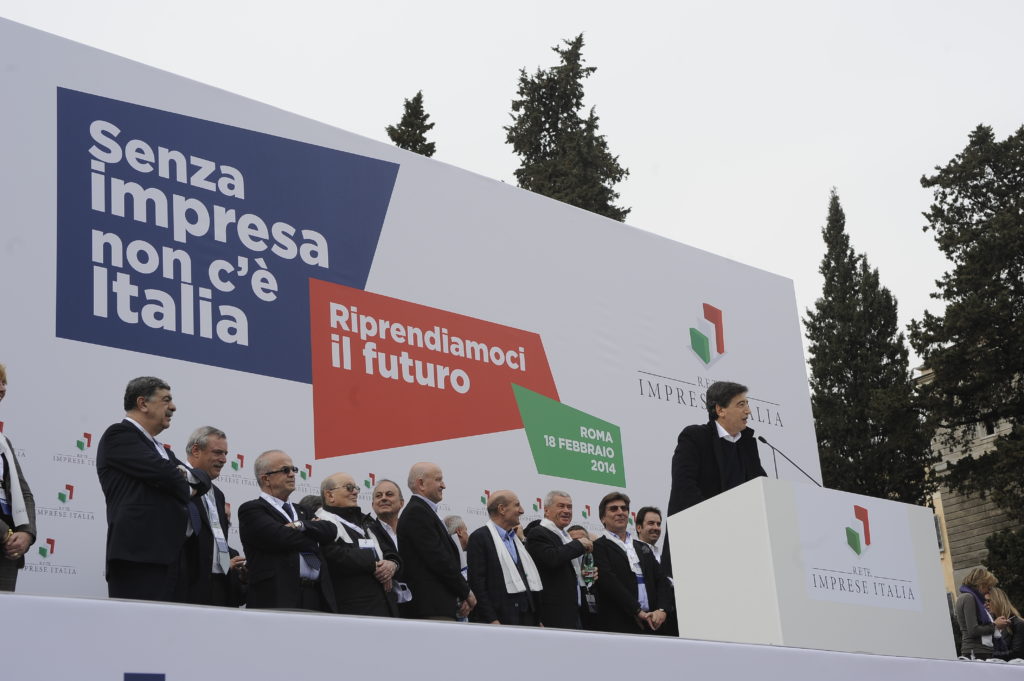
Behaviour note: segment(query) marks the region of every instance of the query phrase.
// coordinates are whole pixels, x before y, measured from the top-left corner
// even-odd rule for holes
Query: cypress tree
[[[514,172],[520,187],[620,221],[624,220],[631,209],[614,205],[619,196],[613,187],[629,175],[609,150],[605,137],[597,132],[599,119],[593,106],[586,116],[582,116],[584,91],[583,80],[596,71],[595,67],[584,66],[582,56],[583,38],[581,34],[552,49],[559,55],[560,64],[547,69],[539,69],[531,77],[524,68],[520,72],[517,97],[512,104],[512,125],[505,126],[506,140],[520,158],[520,167]]]
[[[929,478],[928,469],[937,458],[930,449],[931,433],[918,413],[904,336],[898,331],[897,304],[890,291],[881,285],[878,270],[871,267],[865,255],[854,253],[845,229],[846,218],[835,190],[831,192],[827,220],[822,232],[826,250],[819,270],[824,278],[823,293],[805,319],[810,357],[812,404],[824,482],[830,488],[917,504],[924,503],[934,490],[934,482]]]
[[[429,157],[435,153],[435,143],[427,141],[426,133],[434,127],[434,122],[428,122],[429,116],[424,109],[422,92],[420,89],[412,99],[405,99],[402,117],[398,125],[390,125],[385,128],[389,137],[396,146]]]

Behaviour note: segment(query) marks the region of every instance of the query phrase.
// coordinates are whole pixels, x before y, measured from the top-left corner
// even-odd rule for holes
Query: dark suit
[[[361,548],[358,543],[359,537],[351,528],[346,528],[351,542],[344,541],[340,536],[333,542],[322,547],[325,560],[329,565],[332,584],[339,613],[346,614],[398,617],[398,608],[393,593],[386,592],[383,585],[374,577],[378,557],[372,550]],[[334,514],[362,528],[364,532],[372,533],[381,548],[383,560],[391,560],[401,567],[401,560],[385,531],[379,529],[379,524],[356,507],[340,508],[325,506],[324,510]]]
[[[412,618],[442,617],[455,619],[458,607],[457,601],[467,599],[470,589],[461,572],[461,563],[457,549],[442,521],[424,500],[412,495],[399,519],[397,532],[401,554],[404,560],[403,579],[411,589],[413,596],[411,601],[401,605],[402,616]]]
[[[722,439],[719,435],[716,420],[707,423],[688,426],[680,433],[672,462],[671,492],[668,507],[668,517],[717,495],[724,491],[722,462],[723,454]],[[742,483],[767,474],[761,464],[753,429],[749,427],[741,431],[737,446]],[[667,534],[663,550],[663,563],[666,573],[671,575],[671,553],[669,549],[669,538]]]
[[[0,449],[0,456],[5,462],[2,484],[8,500],[12,502],[13,498],[11,487],[13,479],[12,466],[21,482],[21,490],[28,516],[28,522],[14,527],[13,517],[0,514],[0,542],[7,536],[8,530],[16,532],[25,532],[31,535],[30,545],[34,542],[37,535],[35,521],[35,512],[34,497],[22,472],[16,456],[8,458]],[[0,550],[0,591],[14,591],[16,584],[18,571],[24,567],[25,561],[24,555],[14,560],[8,559],[5,554]],[[4,435],[0,436],[4,437],[12,454],[14,454],[13,444]]]
[[[99,441],[97,453],[97,472],[106,502],[107,532],[106,551],[108,594],[112,597],[170,601],[184,601],[186,584],[180,577],[182,550],[189,524],[188,504],[194,487],[196,494],[201,494],[210,488],[210,477],[201,470],[192,471],[199,483],[191,487],[178,468],[180,463],[168,449],[168,460],[158,454],[154,443],[133,424],[126,420],[109,427]]]
[[[214,551],[214,536],[205,496],[194,496],[190,502],[195,508],[201,522],[200,530],[184,544],[185,571],[188,584],[187,602],[198,604],[237,607],[243,603],[243,586],[239,580],[237,571],[229,570],[226,575],[214,574],[212,570]],[[226,540],[229,528],[229,522],[226,515],[224,493],[214,484],[213,490],[219,523]],[[238,555],[236,551],[230,550],[230,556]]]
[[[376,529],[376,534],[381,544],[382,550],[388,551],[399,552],[395,542],[392,538],[388,528],[386,528],[384,523],[379,518],[375,518],[371,521]]]
[[[495,544],[489,527],[485,525],[470,534],[467,550],[467,561],[470,585],[477,598],[477,604],[470,616],[473,621],[487,623],[497,620],[502,624],[516,625],[523,624],[536,624],[535,594],[529,590],[525,573],[521,568],[521,557],[516,564],[527,590],[520,593],[511,594],[507,592],[503,573]],[[508,551],[502,545],[499,550]]]
[[[626,633],[652,633],[646,625],[641,629],[636,622],[635,615],[639,609],[639,592],[636,576],[631,567],[625,551],[608,537],[602,536],[594,542],[594,556],[599,575],[595,585],[598,597],[598,612],[595,618],[596,627],[602,631]],[[649,603],[648,611],[663,609],[669,612],[673,609],[672,588],[649,547],[638,541],[633,542],[639,559]]]
[[[303,609],[303,583],[300,579],[300,553],[312,553],[321,559],[320,576],[315,587],[321,598],[323,609],[336,613],[336,605],[328,566],[322,559],[321,546],[336,539],[337,531],[332,523],[321,521],[312,521],[306,509],[298,504],[291,504],[298,519],[303,522],[304,529],[300,530],[288,527],[289,521],[272,504],[261,497],[244,503],[238,510],[239,531],[247,561],[248,579],[247,608]]]
[[[586,552],[582,544],[577,539],[564,544],[560,535],[543,526],[537,524],[526,530],[527,541],[526,547],[534,561],[543,582],[543,589],[538,598],[538,613],[540,622],[546,627],[555,627],[576,629],[580,628],[580,614],[578,600],[578,580],[572,561]]]

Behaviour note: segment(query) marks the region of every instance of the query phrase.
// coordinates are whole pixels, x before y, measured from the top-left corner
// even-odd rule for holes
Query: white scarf
[[[619,548],[625,551],[628,561],[637,580],[638,600],[640,607],[645,611],[649,609],[650,605],[649,598],[641,567],[640,560],[634,545],[632,536],[627,530],[625,543],[616,534],[606,530],[604,535],[612,540]]]
[[[504,543],[493,521],[488,521],[486,525],[490,531],[502,571],[505,583],[506,592],[510,594],[527,592],[527,585],[523,581],[508,549]],[[513,534],[512,539],[516,547],[520,562],[525,573],[530,591],[538,592],[543,589],[542,582],[532,559],[517,536]]]
[[[9,445],[5,436],[0,433],[0,445],[7,460],[10,471],[11,493],[10,502],[14,527],[29,525],[31,522],[24,499],[21,480],[14,453]]]
[[[354,543],[345,527],[350,528],[359,538],[363,539],[367,538],[371,541],[378,560],[383,560],[383,553],[377,540],[375,535],[371,532],[364,532],[363,528],[348,521],[335,514],[321,508],[317,510],[315,514],[318,518],[328,521],[335,525],[338,531],[336,540],[348,543]]]
[[[642,576],[642,572],[639,558],[634,546],[631,535],[627,531],[626,536],[626,541],[621,540],[618,535],[606,529],[605,536],[610,539],[621,549],[626,553],[628,561],[635,575]]]
[[[540,525],[551,531],[562,539],[563,545],[573,541],[564,530],[560,529],[548,518],[544,518],[540,520]],[[581,572],[581,563],[582,557],[573,558],[571,562],[576,574],[578,584],[583,587],[584,583]]]

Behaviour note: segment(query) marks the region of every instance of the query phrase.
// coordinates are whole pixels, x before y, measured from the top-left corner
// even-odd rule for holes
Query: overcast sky
[[[164,3],[104,0],[0,1],[2,16],[385,142],[384,126],[399,120],[403,100],[422,88],[439,160],[513,184],[517,160],[503,139],[519,71],[556,64],[552,46],[583,31],[584,58],[599,71],[586,83],[588,105],[595,106],[610,147],[632,174],[620,187],[622,204],[633,208],[628,224],[794,279],[801,316],[820,294],[821,231],[831,186],[838,188],[854,249],[865,253],[899,301],[902,324],[940,306],[928,297],[947,266],[921,216],[931,199],[918,180],[961,150],[977,123],[991,125],[1001,140],[1024,124],[1022,69],[1024,1],[962,1],[634,2],[559,0],[507,2],[233,2],[186,0]]]

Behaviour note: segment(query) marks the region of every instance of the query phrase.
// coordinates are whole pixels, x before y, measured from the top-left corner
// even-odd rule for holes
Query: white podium
[[[938,659],[955,659],[955,650],[932,513],[927,508],[774,479],[758,478],[668,518],[680,636],[687,638]]]

